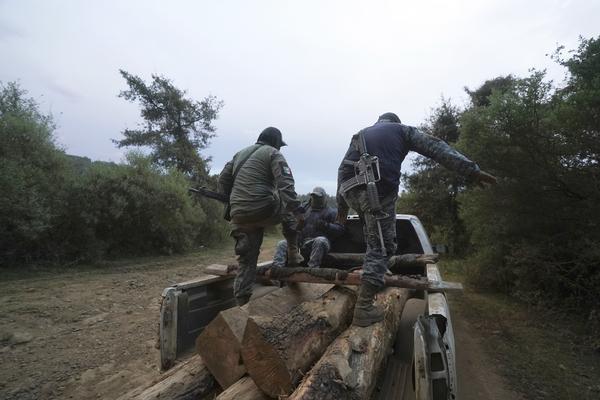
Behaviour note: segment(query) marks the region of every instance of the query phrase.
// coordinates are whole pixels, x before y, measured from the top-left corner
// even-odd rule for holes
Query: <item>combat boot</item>
[[[362,327],[366,327],[372,324],[382,321],[384,318],[384,314],[380,307],[378,307],[373,304],[376,294],[380,289],[380,288],[367,282],[362,282],[360,288],[354,311],[353,322],[351,324]]]
[[[291,242],[288,242],[287,257],[287,267],[292,267],[290,268],[299,267],[300,265],[304,260],[304,259],[300,253],[299,250],[298,246],[294,244],[291,244]]]
[[[238,297],[235,298],[237,306],[240,307],[241,307],[246,304],[250,301],[251,295],[249,294],[250,295],[245,295]]]

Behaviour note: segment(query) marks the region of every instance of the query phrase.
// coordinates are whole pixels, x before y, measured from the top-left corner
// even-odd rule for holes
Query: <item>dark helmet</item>
[[[257,140],[257,144],[264,144],[269,145],[279,150],[283,146],[287,145],[282,139],[282,135],[279,129],[272,127],[268,127],[262,131],[259,136]]]
[[[379,117],[377,122],[386,122],[401,123],[401,121],[399,117],[394,113],[390,112],[386,112],[380,116]]]

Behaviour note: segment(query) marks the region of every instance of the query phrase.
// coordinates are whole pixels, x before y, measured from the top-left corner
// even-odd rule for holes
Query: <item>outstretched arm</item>
[[[409,145],[409,149],[436,161],[445,167],[458,173],[472,180],[483,186],[485,183],[492,184],[496,184],[496,178],[480,169],[478,165],[440,139],[430,135],[424,134],[414,127],[407,126],[406,138]]]

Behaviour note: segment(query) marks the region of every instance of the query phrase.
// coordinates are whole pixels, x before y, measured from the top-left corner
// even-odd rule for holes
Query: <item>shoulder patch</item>
[[[279,162],[280,169],[283,176],[287,176],[292,177],[292,172],[287,163],[283,162]]]

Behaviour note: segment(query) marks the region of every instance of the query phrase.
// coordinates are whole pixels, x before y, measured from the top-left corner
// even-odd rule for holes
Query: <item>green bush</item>
[[[64,217],[70,222],[63,227],[66,241],[70,246],[71,257],[78,256],[88,258],[109,257],[158,253],[167,254],[186,251],[200,244],[205,244],[222,236],[224,231],[222,223],[218,222],[190,197],[187,191],[188,182],[182,174],[176,171],[164,173],[147,158],[131,152],[126,165],[93,165],[74,186],[69,199],[69,214]],[[209,213],[215,212],[209,209]]]
[[[125,164],[91,162],[80,157],[66,156],[54,141],[52,117],[40,114],[36,102],[26,97],[26,92],[13,83],[0,84],[0,185],[2,192],[0,199],[0,265],[93,260],[105,257],[182,252],[223,239],[226,233],[226,225],[222,218],[222,207],[216,203],[191,197],[187,191],[190,181],[180,172],[159,167],[141,154],[130,153]]]
[[[59,216],[63,213],[64,195],[64,187],[69,179],[69,169],[65,154],[54,144],[52,118],[39,113],[37,104],[32,100],[25,97],[26,92],[13,83],[4,84],[0,83],[0,185],[2,192],[0,199],[0,263],[26,261],[44,257],[51,249],[50,243],[53,229]]]

